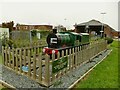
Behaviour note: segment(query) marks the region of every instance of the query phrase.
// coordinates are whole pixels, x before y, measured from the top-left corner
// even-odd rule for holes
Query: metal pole
[[[66,17],[64,20],[65,20],[65,25],[66,23],[66,19],[67,21]],[[66,31],[67,29],[67,24],[66,26]]]
[[[102,22],[101,34],[101,37],[103,37],[104,29],[103,31],[103,26],[104,16],[106,13],[107,12],[102,12],[104,13],[100,13],[103,15]]]

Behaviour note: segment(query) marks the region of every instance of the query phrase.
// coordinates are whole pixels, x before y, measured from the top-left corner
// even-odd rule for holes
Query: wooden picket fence
[[[76,46],[78,47],[71,48],[64,50],[62,50],[62,54],[61,56],[59,51],[56,58],[55,54],[52,54],[51,59],[49,55],[42,53],[42,51],[43,47],[36,46],[36,47],[19,48],[13,49],[15,48],[10,49],[9,47],[2,47],[2,53],[3,61],[5,66],[19,74],[25,75],[26,76],[34,80],[43,85],[48,87],[53,84],[60,78],[64,75],[73,70],[77,67],[81,65],[81,64],[90,60],[94,57],[99,54],[103,51],[106,50],[107,44],[105,40],[98,42],[92,45]],[[28,67],[28,71],[23,71],[23,66]]]

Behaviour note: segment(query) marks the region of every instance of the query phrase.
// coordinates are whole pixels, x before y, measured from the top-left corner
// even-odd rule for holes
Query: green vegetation
[[[111,38],[104,38],[107,40],[107,44],[111,44],[113,41],[113,39]]]
[[[110,54],[105,60],[95,67],[93,71],[89,74],[74,87],[77,88],[118,88],[118,46],[119,48],[118,43],[118,41],[114,41],[109,47],[110,48],[113,50]]]
[[[12,38],[10,39],[8,39],[5,34],[3,36],[5,37],[0,41],[2,41],[2,45],[5,46],[7,46],[17,48],[25,47],[30,46],[42,45],[46,45],[46,39],[47,35],[51,32],[47,31],[38,31],[34,30],[32,31],[31,32],[31,36],[32,34],[31,39],[29,33],[30,32],[24,31],[14,32],[10,33],[14,35],[10,37]],[[38,32],[40,33],[40,37],[42,38],[38,39],[36,35],[37,35],[37,31]]]

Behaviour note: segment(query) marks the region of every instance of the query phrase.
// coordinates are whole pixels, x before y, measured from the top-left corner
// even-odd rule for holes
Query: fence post
[[[75,53],[74,52],[74,48],[72,48],[72,70],[74,67],[74,57]]]
[[[67,63],[69,62],[68,57],[68,49],[66,49],[66,51]],[[66,73],[68,69],[68,64],[67,67],[65,69],[65,73]]]
[[[71,53],[72,55],[71,50],[70,48],[69,51],[69,70],[71,70],[71,65],[72,57]]]
[[[8,66],[11,67],[11,64],[10,53],[11,55],[10,51],[10,47],[8,47],[8,53],[7,51],[8,55],[8,58],[9,62]]]
[[[16,63],[16,73],[18,70],[18,49],[16,49],[15,52],[15,56],[16,58],[15,57]]]
[[[23,61],[25,67],[26,65],[26,51],[23,47]],[[26,74],[26,72],[23,73]]]
[[[5,66],[5,54],[4,49],[5,49],[3,45],[2,48],[2,61]]]
[[[39,65],[38,63],[39,67],[39,75],[38,79],[41,84],[42,78],[42,54],[40,53],[38,57],[38,61]]]
[[[49,81],[50,76],[49,65],[49,59],[50,59],[48,55],[46,53],[45,60],[45,85],[48,86],[49,86],[50,80]]]
[[[7,55],[8,57],[7,51],[7,47],[5,47],[5,65],[8,66],[8,58]]]
[[[36,79],[36,52],[35,51],[33,56],[33,79],[35,80]],[[36,49],[36,48],[35,48]],[[36,50],[35,50],[36,51]]]
[[[78,52],[78,48],[76,46],[75,49],[75,57],[74,55],[75,59],[75,69],[77,67],[78,55],[77,56]]]
[[[28,77],[31,77],[31,61],[30,50],[28,50],[28,59],[27,57],[28,61]]]
[[[55,73],[52,73],[52,83],[54,83],[55,82]],[[55,59],[55,54],[54,53],[52,54],[52,63],[54,62]],[[57,58],[60,57],[57,55]],[[59,52],[58,53],[59,54]],[[53,65],[53,64],[52,64]],[[52,66],[53,67],[53,66]],[[53,69],[52,70],[53,70]],[[53,71],[52,71],[53,72]]]
[[[14,56],[15,52],[14,54],[14,48],[12,48],[12,62],[13,66],[12,64],[13,68],[13,71],[15,69],[14,67],[15,63],[14,60]]]
[[[22,73],[22,50],[20,48],[19,54],[20,66],[20,73]]]

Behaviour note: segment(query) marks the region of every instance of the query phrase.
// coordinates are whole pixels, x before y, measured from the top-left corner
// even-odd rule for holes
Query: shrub
[[[5,38],[3,39],[2,40],[2,46],[7,46],[12,47],[13,43],[13,41],[11,39]]]
[[[107,39],[107,44],[111,44],[113,41],[113,39],[111,38],[105,38],[106,41]]]
[[[31,31],[32,38],[33,37],[35,37],[37,33],[37,32],[38,31],[35,30]]]
[[[7,43],[9,47],[12,47],[13,43],[14,42],[10,39],[6,41],[8,42]]]

